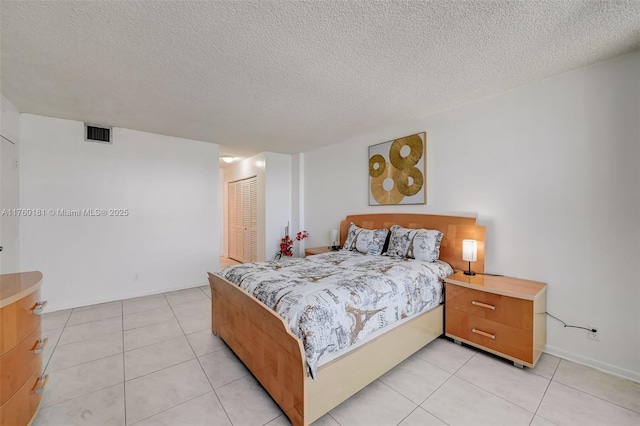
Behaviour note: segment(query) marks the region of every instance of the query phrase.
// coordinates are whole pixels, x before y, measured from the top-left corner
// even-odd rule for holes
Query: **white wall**
[[[548,282],[548,311],[572,324],[597,326],[600,330],[600,341],[587,340],[587,331],[565,328],[548,318],[547,352],[640,381],[640,322],[637,315],[640,302],[640,130],[640,53],[636,52],[539,82],[423,119],[356,138],[305,154],[305,222],[311,236],[307,246],[326,245],[325,235],[348,214],[375,212],[473,213],[487,226],[486,271]],[[427,131],[427,206],[368,207],[367,146],[421,131]]]
[[[19,111],[13,103],[3,95],[0,94],[0,134],[14,143],[19,144]]]
[[[292,191],[291,202],[292,215],[291,222],[291,229],[293,234],[305,230],[304,213],[304,153],[299,153],[291,156],[291,193]],[[294,256],[299,257],[304,257],[304,250],[307,240],[294,243]]]
[[[224,221],[226,209],[225,200],[225,189],[226,185],[224,185],[224,170],[220,167],[219,172],[218,180],[220,183],[220,188],[218,192],[218,217],[220,218],[219,225],[219,252],[221,256],[226,256],[225,247],[225,228]]]
[[[284,235],[284,229],[291,218],[291,156],[289,155],[265,152],[239,162],[231,166],[224,168],[224,181],[221,189],[224,193],[225,206],[224,211],[224,253],[228,253],[227,242],[227,183],[255,176],[257,177],[258,191],[258,198],[257,249],[257,261],[272,260],[279,249],[280,240]]]
[[[0,202],[0,210],[19,208],[19,176],[13,161],[19,161],[19,138],[20,116],[18,108],[5,96],[0,94],[0,135],[6,139],[2,144],[2,151],[0,165],[0,187],[1,191]],[[19,232],[20,216],[2,216],[0,220],[0,243],[3,247],[0,259],[0,273],[14,273],[20,271],[20,261],[19,257],[20,249]]]
[[[206,284],[206,271],[217,269],[219,261],[218,174],[218,145],[118,128],[113,129],[113,146],[84,142],[83,123],[22,113],[20,133],[21,138],[20,151],[21,207],[36,209],[128,209],[129,215],[125,217],[62,217],[49,215],[23,218],[21,229],[21,258],[23,270],[40,270],[44,273],[43,297],[49,301],[49,310],[54,310],[138,296]]]
[[[295,240],[295,235],[299,230],[294,228],[292,222],[292,164],[290,155],[267,152],[265,154],[266,158],[265,193],[265,210],[266,226],[265,233],[266,259],[270,260],[274,258],[279,249],[280,240],[284,237],[285,228],[289,223],[289,235]],[[299,245],[299,241],[294,243],[294,251]]]

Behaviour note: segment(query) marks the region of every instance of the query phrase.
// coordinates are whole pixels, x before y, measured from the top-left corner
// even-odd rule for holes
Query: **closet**
[[[228,183],[228,257],[243,263],[257,261],[257,176],[252,177]]]

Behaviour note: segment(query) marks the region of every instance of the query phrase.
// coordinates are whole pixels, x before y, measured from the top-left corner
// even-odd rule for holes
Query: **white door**
[[[11,273],[18,272],[18,217],[15,211],[18,207],[18,191],[17,166],[15,152],[16,147],[13,143],[4,137],[0,136],[1,143],[0,154],[0,245],[3,249],[0,253],[0,273]]]
[[[257,177],[253,177],[228,183],[228,257],[243,263],[250,262],[255,262],[257,259]]]

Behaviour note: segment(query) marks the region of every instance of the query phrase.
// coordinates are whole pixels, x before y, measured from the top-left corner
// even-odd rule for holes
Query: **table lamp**
[[[331,239],[331,245],[330,249],[335,251],[339,250],[338,231],[337,229],[332,229],[330,233]]]
[[[469,262],[468,271],[464,271],[465,275],[473,276],[477,274],[471,270],[470,263],[477,261],[477,240],[468,240],[466,239],[462,241],[462,256],[463,260]]]

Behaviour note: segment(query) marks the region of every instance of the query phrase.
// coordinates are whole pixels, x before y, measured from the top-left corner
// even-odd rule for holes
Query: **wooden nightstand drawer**
[[[5,307],[0,310],[0,322],[2,325],[2,335],[0,339],[0,354],[3,355],[30,335],[40,324],[40,316],[35,311],[40,301],[40,290],[36,290],[29,295]]]
[[[519,299],[467,288],[458,285],[446,284],[446,304],[447,308],[453,308],[475,316],[520,329],[530,331],[533,329],[533,302],[528,300]]]
[[[43,276],[39,271],[0,275],[0,425],[24,426],[31,423],[41,400],[46,378],[41,376],[42,366],[42,351],[46,342],[40,341],[41,331],[41,315],[47,303],[40,300],[40,288]]]
[[[503,324],[447,307],[446,310],[446,332],[461,339],[501,353],[507,354],[512,357],[530,364],[533,363],[533,340],[530,332],[517,328],[508,326]]]
[[[306,248],[305,251],[305,257],[311,256],[324,253],[331,252],[331,248],[324,246],[322,247]]]
[[[38,366],[38,370],[34,372],[21,388],[4,404],[0,408],[0,425],[29,425],[40,404],[42,397],[42,392],[47,382],[48,376],[41,376],[41,368]]]
[[[35,331],[20,344],[0,358],[0,404],[7,402],[41,366],[42,351],[47,341],[40,342],[40,326]]]
[[[504,357],[511,360],[518,366],[534,367],[544,349],[546,340],[546,293],[547,285],[544,283],[501,276],[481,275],[469,276],[459,272],[446,278],[445,324],[446,335],[456,340]]]

